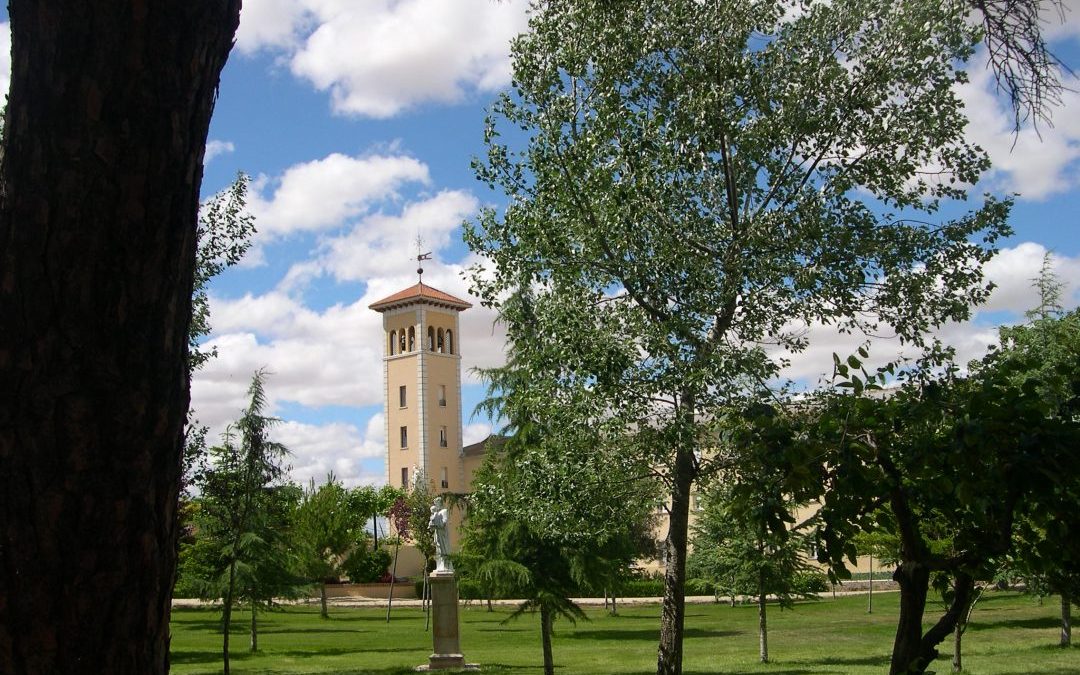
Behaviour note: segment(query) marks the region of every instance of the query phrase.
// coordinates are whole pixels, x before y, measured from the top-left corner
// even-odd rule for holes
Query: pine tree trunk
[[[167,673],[170,605],[176,565],[178,500],[183,426],[188,403],[187,345],[203,152],[218,82],[238,22],[239,0],[164,0],[146,3],[60,0],[10,0],[12,68],[0,164],[0,495],[0,673]]]
[[[329,619],[328,611],[327,598],[326,585],[325,580],[320,582],[321,615],[321,618],[325,619]]]
[[[664,595],[662,607],[660,640],[658,655],[657,675],[680,675],[682,671],[685,601],[684,595],[687,549],[688,520],[691,488],[693,479],[693,448],[685,445],[676,450],[676,460],[671,475],[673,487],[669,521],[669,530],[665,544],[667,556]]]
[[[1067,647],[1071,645],[1071,596],[1064,591],[1061,595],[1061,625],[1060,646]]]
[[[250,651],[253,653],[258,651],[257,617],[256,604],[255,600],[253,598],[251,602],[250,633]]]
[[[554,675],[554,669],[551,639],[553,617],[549,608],[545,605],[541,605],[540,613],[541,615],[541,622],[542,644],[545,675]]]
[[[230,675],[230,663],[229,659],[231,619],[235,585],[235,578],[236,562],[234,559],[230,564],[228,585],[223,602],[223,670],[224,675]]]

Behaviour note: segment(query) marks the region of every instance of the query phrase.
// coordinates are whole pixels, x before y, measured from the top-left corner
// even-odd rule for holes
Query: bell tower
[[[420,283],[391,295],[368,306],[383,316],[384,412],[386,423],[388,483],[395,486],[410,487],[419,472],[426,476],[433,493],[466,492],[463,457],[459,313],[473,306],[467,302],[423,283],[421,279]]]

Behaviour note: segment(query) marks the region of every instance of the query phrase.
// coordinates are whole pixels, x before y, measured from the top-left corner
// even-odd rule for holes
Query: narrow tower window
[[[455,353],[454,349],[453,334],[451,329],[447,329],[446,334],[446,352],[450,354],[454,354]]]
[[[440,429],[439,445],[444,448],[448,446],[448,435],[446,426],[441,426]]]
[[[411,326],[408,329],[408,351],[410,352],[415,351],[415,327]]]
[[[448,471],[447,467],[442,467],[441,472],[441,486],[444,490],[449,488],[448,477]]]
[[[400,426],[400,446],[403,450],[408,447],[408,443],[407,426]]]
[[[389,338],[389,354],[394,355],[396,350],[397,342],[397,331],[391,331]]]
[[[427,351],[434,351],[435,347],[434,345],[435,339],[434,327],[429,326],[427,330]]]
[[[408,467],[401,467],[401,488],[408,488]]]
[[[447,403],[446,392],[446,385],[440,384],[438,390],[438,405],[441,407],[446,407]]]
[[[404,408],[407,406],[407,389],[406,385],[401,385],[399,388],[399,407]]]
[[[399,333],[398,344],[398,353],[405,353],[406,343],[406,335],[404,329]]]
[[[444,336],[443,329],[439,328],[437,334],[437,350],[440,354],[444,352]]]

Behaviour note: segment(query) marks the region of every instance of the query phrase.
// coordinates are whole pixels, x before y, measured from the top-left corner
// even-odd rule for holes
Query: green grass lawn
[[[758,664],[755,606],[687,605],[684,671],[687,675],[710,673],[797,675],[817,673],[878,674],[886,672],[897,612],[897,594],[881,593],[874,595],[874,614],[865,613],[865,596],[801,603],[791,612],[769,607],[771,664]],[[237,612],[233,628],[233,673],[370,673],[404,675],[426,661],[431,649],[431,634],[424,632],[424,616],[418,608],[395,608],[390,624],[385,623],[385,609],[331,608],[331,620],[320,620],[317,607],[304,606],[260,615],[260,652],[248,653],[248,613]],[[978,604],[964,642],[965,671],[974,675],[1080,674],[1080,648],[1058,648],[1057,599],[1038,605],[1032,598],[1010,593],[988,593]],[[654,672],[659,626],[659,606],[622,607],[615,618],[598,609],[587,609],[591,621],[576,624],[557,622],[553,649],[559,674],[645,674]],[[479,662],[486,673],[527,675],[542,674],[538,618],[532,614],[504,624],[509,608],[496,608],[494,614],[475,604],[461,611],[462,648],[468,662]],[[173,609],[172,665],[174,674],[221,672],[219,614],[211,609]],[[935,665],[939,674],[951,672],[951,639],[942,645],[943,656]]]

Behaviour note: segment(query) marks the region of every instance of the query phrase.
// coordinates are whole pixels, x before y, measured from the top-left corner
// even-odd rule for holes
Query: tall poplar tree
[[[659,467],[672,497],[657,673],[681,673],[688,510],[693,483],[725,461],[710,433],[712,414],[776,375],[782,363],[765,352],[766,344],[797,351],[806,346],[804,327],[821,322],[846,330],[891,331],[912,342],[937,322],[962,319],[989,292],[979,270],[1006,227],[1010,203],[989,197],[956,207],[989,164],[984,152],[964,141],[965,116],[954,90],[979,35],[965,20],[966,6],[909,0],[698,2],[691,0],[536,0],[527,32],[512,44],[514,88],[494,104],[486,130],[487,156],[474,164],[479,179],[508,196],[506,211],[487,210],[466,231],[467,242],[489,265],[473,275],[474,288],[486,305],[499,307],[538,398],[571,386],[588,392],[593,418],[649,439],[626,446]],[[509,292],[525,286],[536,294],[529,315],[501,304]]]

